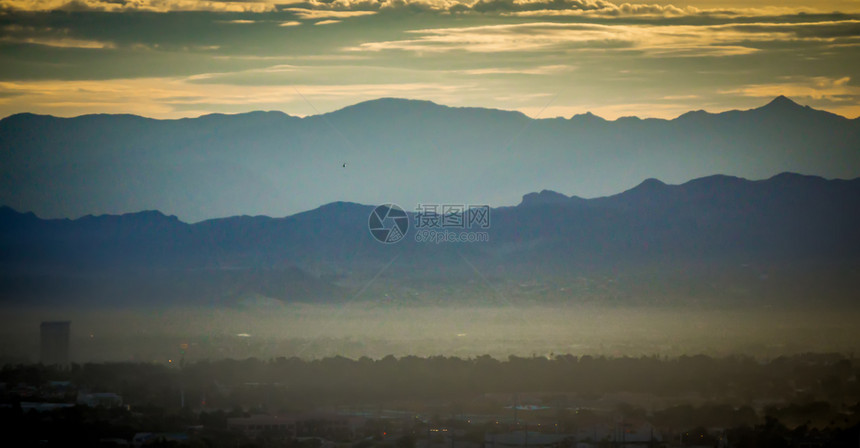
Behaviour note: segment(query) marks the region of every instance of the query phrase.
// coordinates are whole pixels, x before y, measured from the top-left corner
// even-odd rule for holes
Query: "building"
[[[277,436],[285,438],[318,438],[330,440],[356,440],[367,422],[367,418],[326,413],[306,413],[302,414],[280,416],[258,415],[239,418],[228,418],[228,426],[230,430],[241,432],[247,436],[253,438],[263,435]]]
[[[535,431],[515,431],[507,433],[489,433],[485,434],[484,446],[491,448],[522,447],[540,447],[553,448],[571,446],[575,437],[570,434],[544,433]]]
[[[120,395],[113,393],[93,393],[79,392],[76,400],[78,404],[86,405],[92,407],[99,407],[110,408],[121,407],[123,404],[123,400]]]
[[[297,434],[297,424],[296,419],[276,416],[259,415],[249,417],[233,418],[228,418],[228,428],[233,431],[241,432],[246,436],[250,438],[254,438],[267,433],[271,435],[277,435],[284,438],[294,438]]]
[[[59,321],[55,322],[42,322],[40,328],[40,361],[46,365],[57,365],[68,366],[70,358],[70,322],[66,321]]]

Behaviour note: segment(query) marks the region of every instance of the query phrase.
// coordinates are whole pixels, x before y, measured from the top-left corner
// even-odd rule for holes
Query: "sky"
[[[325,1],[107,0],[0,0],[0,118],[22,112],[69,116],[96,113],[128,113],[157,118],[196,117],[204,114],[275,110],[301,116],[325,113],[373,98],[394,97],[428,100],[451,106],[471,106],[516,110],[535,118],[566,117],[589,111],[608,119],[628,116],[672,118],[690,110],[720,111],[758,107],[781,93],[807,105],[852,118],[860,116],[860,0],[788,1],[718,1],[714,0],[618,2],[603,0],[341,0]]]

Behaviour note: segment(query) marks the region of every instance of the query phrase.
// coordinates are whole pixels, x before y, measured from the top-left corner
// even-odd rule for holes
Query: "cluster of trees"
[[[562,355],[547,357],[510,357],[503,361],[486,356],[465,359],[454,357],[386,357],[381,359],[332,357],[316,360],[292,358],[203,361],[182,366],[139,363],[112,363],[73,365],[68,370],[38,365],[7,365],[0,370],[0,382],[8,384],[26,383],[37,386],[49,380],[66,380],[90,389],[120,393],[128,402],[165,404],[176,403],[182,391],[191,404],[205,399],[211,405],[225,408],[278,401],[319,405],[471,397],[492,393],[547,392],[568,396],[593,397],[616,392],[644,393],[659,396],[678,396],[695,395],[706,400],[737,403],[751,403],[757,399],[780,399],[788,401],[829,401],[860,400],[860,362],[837,354],[806,354],[779,358],[764,363],[741,355],[719,358],[704,356],[618,358]]]
[[[510,431],[510,422],[467,420],[471,412],[510,417],[512,411],[505,408],[513,395],[541,401],[550,408],[518,416],[534,430],[538,422],[549,423],[560,432],[570,432],[602,422],[648,421],[664,435],[662,446],[722,446],[726,439],[731,447],[857,446],[860,436],[860,362],[841,355],[805,354],[762,362],[744,357],[715,358],[692,356],[669,359],[655,357],[625,358],[562,356],[496,359],[486,356],[465,359],[454,357],[356,359],[337,357],[314,360],[291,358],[205,361],[183,365],[143,363],[90,363],[62,369],[43,365],[6,365],[0,371],[0,429],[15,446],[37,445],[43,440],[93,447],[108,439],[130,440],[136,432],[182,432],[190,437],[183,446],[284,446],[284,440],[252,439],[227,429],[227,419],[259,413],[301,412],[330,405],[352,405],[375,409],[391,406],[403,409],[423,409],[428,421],[415,420],[410,430],[393,437],[351,441],[358,448],[413,448],[429,427],[441,425],[462,430],[466,438],[480,444],[486,431]],[[68,381],[74,389],[120,393],[130,408],[71,407],[46,412],[24,411],[21,401],[57,401],[50,381]],[[579,404],[613,393],[662,397],[675,404],[652,408],[636,403],[617,403],[612,410],[578,409]],[[320,448],[307,440],[293,440],[290,448]],[[613,448],[610,440],[600,440],[598,447]],[[28,397],[15,395],[26,390]]]
[[[248,416],[242,410],[226,411],[221,410],[193,411],[187,408],[171,410],[142,406],[135,410],[120,408],[109,409],[80,406],[45,412],[22,412],[20,407],[0,407],[0,428],[7,446],[114,446],[116,440],[130,440],[139,432],[183,435],[183,440],[156,440],[146,446],[237,447],[258,447],[321,448],[321,439],[309,437],[285,440],[283,435],[264,432],[254,438],[228,429],[226,418]],[[725,427],[719,416],[731,414],[732,410],[719,406],[692,407],[685,405],[661,411],[650,417],[662,435],[662,440],[646,444],[650,448],[683,447],[689,446],[755,448],[836,447],[856,448],[860,438],[860,408],[855,406],[848,422],[818,428],[805,424],[797,426],[787,425],[780,418],[769,414],[761,418],[746,414],[752,412],[748,407],[734,412],[734,418],[742,417]],[[354,439],[338,440],[342,445],[354,448],[416,448],[418,440],[429,436],[428,428],[442,426],[458,430],[458,440],[482,444],[487,432],[500,431],[491,423],[477,423],[450,419],[424,423],[416,420],[393,431],[384,420],[369,420],[361,436]],[[688,422],[714,418],[696,426],[666,426],[679,424],[669,416],[681,413],[691,413]],[[597,448],[618,448],[610,437],[592,441]],[[565,420],[559,431],[566,434],[579,423],[574,420]],[[555,448],[572,448],[578,440],[567,439]],[[433,436],[429,440],[448,447],[444,438]],[[778,408],[776,412],[794,412],[786,408]]]
[[[694,394],[707,398],[737,397],[748,402],[756,398],[790,398],[800,393],[824,399],[860,397],[860,385],[856,380],[860,363],[839,355],[821,355],[807,354],[759,362],[751,358],[735,356],[717,359],[706,356],[684,356],[673,359],[655,357],[621,358],[560,356],[524,358],[513,356],[503,361],[486,356],[466,359],[444,356],[424,358],[409,356],[400,359],[390,356],[377,360],[336,357],[310,361],[295,358],[280,358],[264,361],[254,359],[201,362],[185,367],[181,374],[187,381],[198,383],[218,382],[224,384],[258,383],[283,385],[287,389],[317,397],[347,400],[454,397],[488,393],[533,391],[588,394],[600,394],[616,392],[636,392],[667,396]]]

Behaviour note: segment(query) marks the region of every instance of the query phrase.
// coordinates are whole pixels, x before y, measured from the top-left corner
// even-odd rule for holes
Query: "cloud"
[[[827,2],[819,2],[801,6],[774,6],[752,7],[735,5],[730,8],[710,9],[659,3],[621,3],[604,0],[251,0],[247,1],[191,0],[5,0],[0,9],[35,11],[63,10],[120,12],[125,11],[204,11],[261,13],[281,10],[285,4],[288,10],[301,10],[311,18],[321,18],[314,14],[333,13],[344,14],[339,16],[323,16],[327,18],[342,18],[362,16],[387,11],[418,11],[457,14],[470,13],[527,16],[646,17],[680,17],[684,16],[741,17],[806,13],[831,12],[838,8],[829,6]]]
[[[71,36],[71,31],[66,28],[58,28],[27,26],[15,24],[11,24],[1,28],[0,43],[36,45],[58,48],[101,49],[112,49],[117,47],[113,42],[79,38]]]
[[[320,10],[304,8],[288,8],[285,10],[293,12],[299,18],[308,20],[323,19],[339,19],[363,16],[376,14],[376,11],[364,11],[336,10]]]
[[[811,77],[803,79],[791,80],[782,83],[760,84],[753,84],[734,89],[724,89],[718,93],[732,94],[750,97],[763,98],[770,98],[780,95],[784,95],[794,98],[806,98],[818,100],[841,101],[851,101],[856,102],[860,97],[860,86],[850,84],[851,78],[847,76],[841,78],[821,77]]]
[[[556,51],[576,51],[609,50],[636,51],[656,55],[685,56],[721,56],[751,54],[760,51],[756,44],[780,41],[835,41],[841,36],[853,38],[852,32],[860,23],[856,20],[818,23],[766,23],[698,25],[638,24],[606,24],[543,22],[413,30],[408,32],[418,37],[411,39],[371,42],[345,48],[349,51],[378,51],[396,50],[427,53],[459,51],[477,53]]]
[[[496,9],[503,15],[526,17],[553,16],[604,18],[678,18],[682,17],[725,18],[780,17],[778,16],[831,12],[831,10],[821,10],[810,7],[792,7],[778,6],[719,8],[702,8],[691,6],[678,6],[670,4],[628,3],[617,4],[605,1],[598,1],[594,2],[578,0],[544,0],[522,1],[493,0],[492,3],[502,3],[509,4],[507,8],[500,8]],[[479,2],[476,7],[483,3]]]
[[[635,15],[674,16],[696,14],[702,11],[692,7],[679,8],[673,5],[645,4],[635,4],[625,3],[620,5],[604,0],[481,0],[472,5],[470,10],[477,12],[493,12],[529,15],[588,15],[611,16]]]
[[[264,3],[267,14],[237,13],[157,14],[128,12],[140,26],[129,28],[112,13],[23,13],[0,9],[8,26],[0,25],[2,80],[16,82],[16,90],[0,89],[2,112],[11,113],[26,111],[61,114],[92,112],[130,112],[162,117],[275,108],[302,113],[306,104],[291,97],[293,84],[311,90],[311,99],[322,111],[372,98],[373,94],[428,99],[454,105],[487,106],[538,114],[547,102],[545,95],[567,90],[569,96],[552,103],[542,116],[566,115],[592,110],[608,117],[633,114],[668,117],[692,108],[711,107],[729,109],[781,94],[813,98],[829,110],[847,107],[854,88],[860,19],[843,15],[803,15],[736,20],[728,15],[717,19],[715,10],[614,5],[604,1],[538,0],[484,1],[325,1],[273,5],[267,2],[237,2],[245,6]],[[191,3],[174,0],[104,0],[117,8],[186,7]],[[575,10],[584,17],[537,17],[550,11],[565,15]],[[442,86],[473,86],[458,95]],[[535,18],[512,17],[512,13],[535,14]],[[106,93],[95,87],[100,82],[111,91]],[[240,101],[246,88],[249,93],[247,104]],[[412,9],[434,13],[409,14]],[[429,94],[416,87],[428,85]],[[50,84],[31,84],[39,79]]]
[[[689,100],[700,99],[701,95],[692,94],[688,94],[686,95],[665,95],[660,98],[663,100],[667,100],[671,101],[680,100]]]
[[[303,67],[286,64],[279,64],[267,67],[244,70],[236,72],[202,73],[189,76],[185,78],[186,82],[217,84],[232,84],[243,85],[243,83],[229,82],[238,79],[247,79],[257,75],[280,75],[286,73],[295,73],[305,68]],[[284,84],[282,78],[277,84]]]
[[[690,6],[689,1],[685,1],[683,6],[663,3],[649,3],[645,0],[640,3],[620,2],[604,0],[383,0],[379,1],[361,0],[313,0],[303,3],[308,8],[316,10],[367,11],[395,11],[399,10],[430,11],[461,14],[466,13],[531,16],[575,16],[608,18],[613,17],[648,17],[657,18],[695,16],[716,17],[752,17],[790,15],[801,13],[829,13],[845,6],[844,2],[832,5],[827,2],[820,2],[789,6],[782,4],[750,7],[748,3],[740,2],[727,3],[728,7],[718,8],[710,8]],[[849,11],[856,11],[859,7],[853,7]]]
[[[322,20],[315,23],[313,24],[316,25],[323,25],[336,24],[341,22],[341,20]]]
[[[116,47],[112,42],[106,42],[91,40],[86,40],[70,38],[32,37],[23,37],[19,38],[7,36],[0,37],[0,42],[5,43],[38,45],[59,48],[99,49],[112,49]]]
[[[264,1],[228,1],[206,0],[4,0],[0,9],[27,11],[90,11],[113,12],[138,11],[160,12],[181,11],[243,12],[259,13],[275,11],[275,4]]]
[[[576,66],[566,65],[545,65],[540,66],[520,68],[506,67],[491,67],[450,71],[449,72],[478,76],[487,75],[545,75],[561,73],[575,70]]]

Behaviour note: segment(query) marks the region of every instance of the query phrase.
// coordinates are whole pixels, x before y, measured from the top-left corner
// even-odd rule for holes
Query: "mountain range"
[[[526,194],[518,205],[490,209],[488,228],[469,230],[487,232],[488,242],[436,244],[416,241],[418,216],[407,209],[412,226],[402,241],[390,245],[377,242],[368,230],[368,219],[375,206],[340,201],[286,217],[238,216],[187,223],[158,211],[44,220],[33,213],[0,207],[0,295],[7,304],[84,303],[106,305],[153,303],[234,303],[248,297],[267,297],[289,302],[325,302],[349,300],[392,300],[421,303],[448,300],[554,302],[606,301],[624,303],[741,303],[854,302],[860,278],[860,178],[840,180],[784,172],[765,180],[753,181],[726,175],[707,176],[674,186],[652,178],[622,193],[588,200],[547,190]]]
[[[306,117],[293,117],[280,112],[257,112],[160,121],[132,115],[90,115],[68,118],[28,114],[13,115],[0,120],[0,204],[54,218],[157,209],[190,222],[235,215],[285,216],[338,200],[370,204],[393,202],[411,209],[419,203],[488,203],[495,206],[514,205],[522,193],[547,188],[594,198],[628,189],[651,176],[676,184],[717,173],[764,180],[784,171],[842,179],[860,177],[860,121],[805,107],[781,96],[758,109],[717,113],[691,111],[672,120],[628,118],[608,121],[588,113],[565,118],[532,119],[518,112],[476,108],[453,108],[422,101],[387,98],[357,104],[334,112]]]

